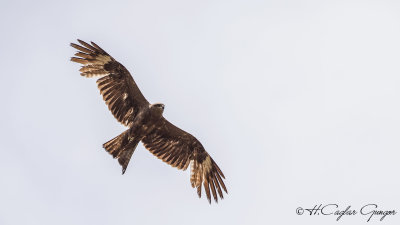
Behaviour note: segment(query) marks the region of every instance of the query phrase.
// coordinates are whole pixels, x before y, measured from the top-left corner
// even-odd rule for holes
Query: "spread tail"
[[[103,144],[103,146],[107,152],[111,154],[114,158],[117,158],[119,163],[122,167],[122,174],[124,174],[126,170],[132,155],[136,148],[140,140],[140,139],[135,140],[137,139],[130,140],[129,135],[128,137],[129,128],[128,130],[124,132],[118,136]]]

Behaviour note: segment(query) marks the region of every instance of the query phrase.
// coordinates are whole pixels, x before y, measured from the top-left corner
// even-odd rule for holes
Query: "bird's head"
[[[153,110],[158,113],[161,114],[163,113],[165,106],[164,104],[160,103],[154,103],[156,104],[151,104],[150,106],[151,110]]]

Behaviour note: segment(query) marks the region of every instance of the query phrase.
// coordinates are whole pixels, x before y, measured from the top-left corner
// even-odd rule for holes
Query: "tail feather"
[[[127,136],[129,129],[118,136],[103,144],[103,146],[107,152],[111,154],[114,158],[117,158],[119,163],[122,167],[122,174],[124,174],[126,170],[132,155],[136,148],[140,140],[132,139],[134,140],[129,140],[128,135]]]
[[[111,154],[114,158],[117,158],[123,148],[124,144],[124,142],[126,142],[128,141],[124,139],[127,139],[126,135],[128,131],[128,130],[118,136],[103,144],[103,146],[107,152]]]
[[[122,174],[124,174],[126,170],[132,155],[136,148],[138,144],[138,142],[134,142],[134,143],[131,144],[131,143],[125,148],[124,149],[119,156],[118,159],[119,164],[122,166]]]

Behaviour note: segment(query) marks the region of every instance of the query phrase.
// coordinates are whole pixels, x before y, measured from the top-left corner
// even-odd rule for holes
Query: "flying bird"
[[[122,167],[122,174],[124,174],[131,158],[139,142],[143,143],[144,147],[157,157],[172,166],[185,171],[189,165],[191,169],[190,180],[192,188],[197,188],[197,193],[200,199],[203,186],[210,204],[211,202],[211,192],[215,202],[218,202],[218,196],[223,199],[223,189],[227,194],[227,189],[222,179],[225,178],[221,170],[202,145],[195,137],[174,125],[163,117],[164,104],[160,103],[150,104],[142,94],[130,73],[124,66],[93,42],[89,44],[78,39],[80,45],[71,43],[72,47],[78,50],[74,57],[71,57],[71,61],[82,64],[80,71],[82,76],[90,78],[93,77],[100,77],[97,81],[98,87],[103,98],[114,117],[128,129],[116,137],[103,144],[104,149],[116,159]]]

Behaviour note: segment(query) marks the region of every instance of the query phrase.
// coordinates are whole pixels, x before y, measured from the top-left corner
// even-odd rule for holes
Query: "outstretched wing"
[[[149,103],[144,97],[127,69],[123,65],[118,62],[106,52],[93,42],[89,44],[78,39],[78,41],[81,45],[71,43],[71,46],[79,51],[75,54],[76,57],[71,57],[71,61],[83,64],[82,68],[80,70],[82,76],[89,77],[102,76],[97,82],[100,92],[109,109],[117,120],[126,126],[130,126],[130,124],[139,111],[141,107],[148,107]]]
[[[211,198],[210,189],[214,199],[217,203],[218,201],[217,190],[221,200],[223,197],[222,188],[227,194],[227,190],[223,181],[222,178],[225,178],[223,173],[198,140],[190,134],[173,125],[164,118],[161,118],[156,128],[142,140],[143,144],[149,151],[163,161],[176,168],[186,170],[189,164],[191,165],[191,176],[190,181],[193,188],[197,188],[197,192],[200,198],[201,196],[202,185],[203,185],[209,202],[211,203]]]

